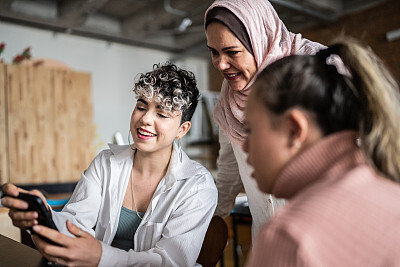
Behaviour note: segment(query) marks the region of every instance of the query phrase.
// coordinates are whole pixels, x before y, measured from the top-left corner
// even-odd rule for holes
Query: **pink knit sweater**
[[[275,196],[289,199],[289,203],[277,213],[273,219],[260,230],[248,262],[248,266],[338,266],[342,267],[371,266],[400,266],[400,185],[376,174],[366,163],[362,152],[355,144],[356,132],[345,131],[340,133],[331,135],[313,145],[292,161],[278,178],[273,190]]]

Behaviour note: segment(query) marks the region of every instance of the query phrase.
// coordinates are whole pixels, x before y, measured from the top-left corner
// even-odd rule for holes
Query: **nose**
[[[214,64],[215,68],[219,70],[219,71],[223,71],[229,68],[230,66],[228,58],[222,55],[220,56],[214,60]]]
[[[153,116],[152,112],[148,111],[146,112],[145,112],[141,118],[140,122],[141,121],[144,125],[151,125],[154,120],[154,114]]]

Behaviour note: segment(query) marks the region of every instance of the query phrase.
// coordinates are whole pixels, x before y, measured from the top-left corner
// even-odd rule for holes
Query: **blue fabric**
[[[71,198],[66,198],[62,199],[46,199],[47,203],[51,206],[53,210],[58,212],[61,211],[64,206],[69,200]]]

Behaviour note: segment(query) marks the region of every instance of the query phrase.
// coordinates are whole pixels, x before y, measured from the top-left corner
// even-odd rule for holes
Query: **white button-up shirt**
[[[201,248],[203,240],[217,203],[217,192],[214,181],[210,173],[200,164],[189,159],[186,154],[182,151],[181,159],[176,145],[174,144],[173,151],[167,173],[160,182],[155,192],[144,216],[134,236],[134,250],[126,251],[109,246],[114,238],[117,229],[122,204],[129,180],[134,156],[134,151],[128,146],[110,145],[110,149],[102,151],[93,161],[87,170],[82,173],[82,177],[72,195],[70,200],[61,212],[52,212],[55,223],[60,231],[65,234],[71,235],[66,228],[67,219],[102,241],[102,254],[99,266],[194,266]]]

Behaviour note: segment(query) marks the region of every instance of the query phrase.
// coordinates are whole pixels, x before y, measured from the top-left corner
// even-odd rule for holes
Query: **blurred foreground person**
[[[258,76],[251,92],[246,110],[246,127],[248,134],[244,149],[250,154],[248,160],[255,170],[253,175],[261,191],[289,200],[287,205],[258,233],[247,266],[400,266],[399,242],[400,238],[400,163],[400,102],[398,85],[374,53],[353,40],[338,42],[313,56],[289,56],[270,65]],[[346,76],[339,74],[335,66],[330,64],[331,54],[340,57],[348,71]]]

